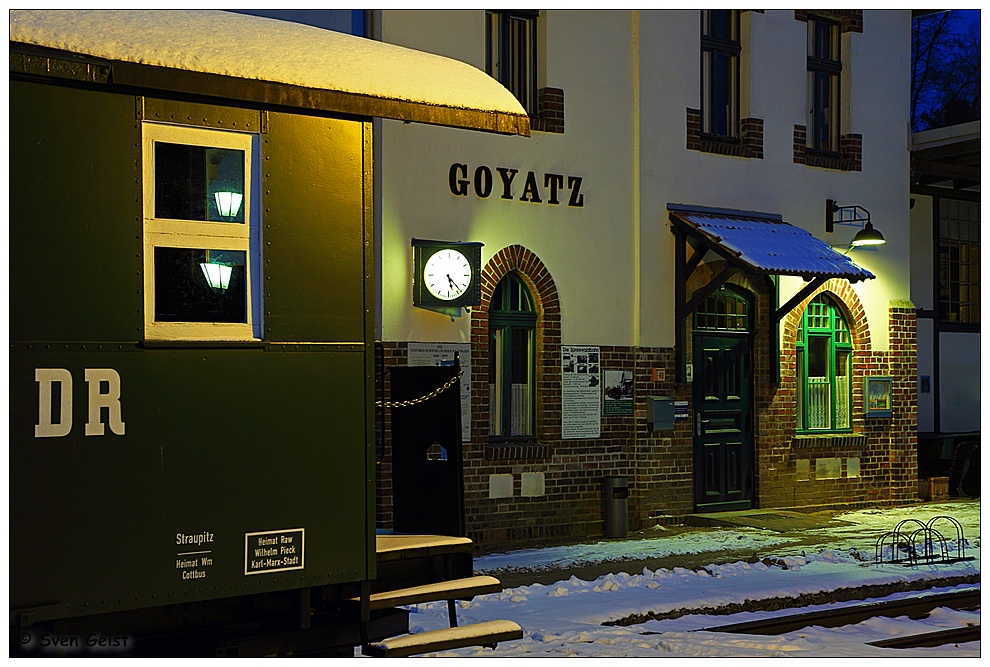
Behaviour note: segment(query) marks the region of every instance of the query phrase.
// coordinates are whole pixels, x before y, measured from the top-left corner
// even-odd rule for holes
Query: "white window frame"
[[[151,340],[251,341],[262,338],[261,304],[261,234],[259,197],[261,189],[254,186],[260,181],[259,138],[256,134],[156,123],[143,123],[143,149],[145,338]],[[245,162],[244,223],[234,223],[155,218],[155,142],[162,142],[214,148],[225,148],[243,151]],[[242,323],[218,322],[159,322],[155,320],[155,247],[245,251],[246,305],[246,321]]]

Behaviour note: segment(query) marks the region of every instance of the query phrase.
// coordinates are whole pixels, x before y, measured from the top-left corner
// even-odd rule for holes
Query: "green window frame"
[[[489,311],[489,379],[490,403],[489,436],[491,440],[532,439],[535,434],[536,396],[536,350],[537,314],[532,296],[518,275],[510,273],[499,282],[493,294]]]
[[[826,295],[819,295],[808,306],[802,316],[796,343],[796,360],[798,380],[797,393],[797,430],[804,433],[830,431],[847,432],[852,431],[852,363],[853,349],[851,333],[846,318],[833,299]]]
[[[694,330],[700,330],[747,332],[751,330],[749,301],[746,297],[729,286],[724,285],[706,299],[694,312]]]

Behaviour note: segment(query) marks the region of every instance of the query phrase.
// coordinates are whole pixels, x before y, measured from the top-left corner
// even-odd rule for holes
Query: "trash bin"
[[[602,493],[604,528],[604,536],[615,538],[626,537],[628,522],[627,512],[628,496],[627,477],[611,476],[602,478]]]

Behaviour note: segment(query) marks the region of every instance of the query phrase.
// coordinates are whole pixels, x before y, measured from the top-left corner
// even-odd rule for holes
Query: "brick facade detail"
[[[537,96],[537,116],[530,121],[532,130],[543,132],[564,134],[564,89],[547,87],[538,89]]]
[[[686,149],[716,154],[758,159],[763,159],[764,155],[763,150],[763,119],[757,118],[745,118],[740,121],[740,136],[738,140],[704,135],[701,131],[701,113],[700,109],[686,108],[687,134]]]
[[[840,136],[840,150],[838,154],[820,153],[809,149],[807,145],[807,126],[795,124],[793,142],[794,152],[793,161],[797,164],[803,164],[814,167],[846,171],[862,171],[863,147],[862,134],[849,134]]]
[[[794,125],[794,148],[793,163],[822,168],[845,171],[862,171],[863,149],[863,139],[861,134],[851,133],[839,136],[839,153],[821,153],[809,149],[807,145],[807,125]],[[839,21],[841,33],[863,33],[863,10],[794,10],[794,17],[796,21],[807,22],[809,13]]]
[[[916,314],[912,307],[891,307],[888,352],[873,351],[863,305],[847,281],[831,280],[792,311],[782,322],[781,381],[760,417],[759,425],[774,425],[770,431],[761,427],[757,445],[761,486],[760,501],[763,507],[788,507],[815,510],[839,507],[854,508],[903,503],[917,499],[917,411],[913,399],[916,380]],[[823,292],[829,292],[842,306],[851,325],[854,348],[853,361],[853,435],[823,435],[812,437],[795,436],[797,373],[795,362],[795,344],[802,313],[813,298]],[[890,376],[893,381],[893,417],[865,419],[863,387],[865,376]],[[840,459],[840,476],[819,479],[817,461],[823,459]]]
[[[676,382],[676,357],[674,349],[600,345],[602,369],[632,369],[635,393],[633,415],[602,415],[599,439],[564,440],[561,436],[561,308],[554,280],[537,256],[519,245],[499,251],[482,270],[482,304],[471,312],[472,376],[471,441],[464,443],[464,492],[467,535],[480,545],[518,546],[603,535],[601,481],[604,476],[624,476],[628,479],[630,531],[676,523],[694,511],[693,436],[691,419],[676,420],[673,431],[653,431],[646,419],[646,396],[670,396],[687,403],[692,415],[693,385]],[[730,281],[752,292],[757,324],[753,339],[755,474],[754,507],[811,510],[902,504],[917,499],[916,408],[913,400],[916,377],[916,314],[910,305],[890,307],[889,351],[874,351],[863,306],[847,280],[831,280],[779,322],[783,337],[778,357],[771,360],[770,291],[763,281],[738,275]],[[532,291],[538,312],[537,368],[538,420],[534,441],[503,446],[488,443],[488,310],[495,285],[510,272],[516,272]],[[853,337],[853,433],[800,436],[795,434],[796,394],[795,342],[801,315],[812,297],[827,290],[845,309]],[[864,415],[863,379],[876,374],[893,379],[893,417],[867,419]],[[387,437],[378,469],[378,526],[391,528],[391,503],[389,446]],[[514,487],[512,497],[489,498],[490,475],[512,475]],[[406,342],[383,343],[385,366],[407,364]],[[522,474],[543,474],[544,495],[522,496]],[[702,265],[693,277],[698,282],[721,267]],[[830,461],[832,475],[819,475],[819,459]],[[772,363],[780,363],[780,381],[775,383]]]
[[[800,21],[807,22],[809,14],[813,14],[836,20],[840,23],[840,31],[847,32],[863,33],[863,10],[837,9],[830,10],[794,10],[794,19]]]

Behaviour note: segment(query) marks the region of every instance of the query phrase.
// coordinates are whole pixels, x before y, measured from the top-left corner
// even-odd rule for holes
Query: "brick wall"
[[[738,139],[734,139],[708,136],[702,133],[701,110],[692,108],[686,108],[686,149],[725,155],[758,159],[763,159],[763,135],[764,121],[760,118],[745,118],[740,120],[740,135]]]
[[[538,89],[537,98],[537,116],[532,119],[532,130],[537,131],[563,134],[565,128],[564,119],[564,90],[559,88],[546,87]]]
[[[561,437],[561,350],[560,305],[553,279],[538,258],[525,248],[513,246],[498,252],[483,270],[482,305],[472,310],[472,410],[471,441],[464,444],[464,483],[467,533],[480,545],[520,546],[539,540],[564,540],[603,535],[601,480],[605,475],[628,477],[630,531],[677,522],[693,511],[692,420],[675,420],[674,431],[652,431],[646,420],[646,396],[670,396],[692,404],[692,384],[677,384],[674,349],[600,345],[602,369],[633,369],[635,394],[634,415],[602,415],[600,438],[564,441]],[[846,280],[831,280],[823,286],[846,308],[854,343],[854,434],[837,437],[795,437],[796,381],[794,346],[800,315],[814,295],[782,320],[783,342],[779,355],[780,384],[773,382],[769,289],[740,275],[735,281],[756,294],[757,321],[753,353],[756,488],[755,507],[812,510],[903,503],[917,498],[916,411],[913,400],[916,377],[915,312],[911,304],[894,305],[890,311],[890,351],[873,351],[862,304]],[[541,323],[538,345],[538,439],[528,446],[498,447],[488,444],[488,348],[487,311],[494,286],[510,271],[517,271],[534,294]],[[863,415],[863,376],[891,376],[894,384],[893,418],[867,420]],[[378,467],[379,527],[391,528],[390,458],[387,444]],[[512,497],[489,498],[490,475],[512,475]],[[407,359],[405,342],[383,343],[385,365],[404,365]],[[543,494],[523,497],[522,475],[543,474]]]
[[[759,420],[761,427],[757,442],[761,507],[816,509],[849,508],[899,503],[917,499],[917,470],[915,385],[916,381],[916,321],[913,305],[895,306],[890,309],[890,351],[873,351],[862,304],[847,281],[831,280],[784,319],[780,386],[770,392],[771,398]],[[823,291],[829,292],[846,308],[854,344],[853,367],[853,436],[795,436],[797,376],[794,350],[801,315],[811,300]],[[863,379],[870,375],[889,376],[893,379],[893,418],[864,418]],[[819,469],[819,460],[829,464],[828,459],[838,459],[838,477],[828,464]]]

